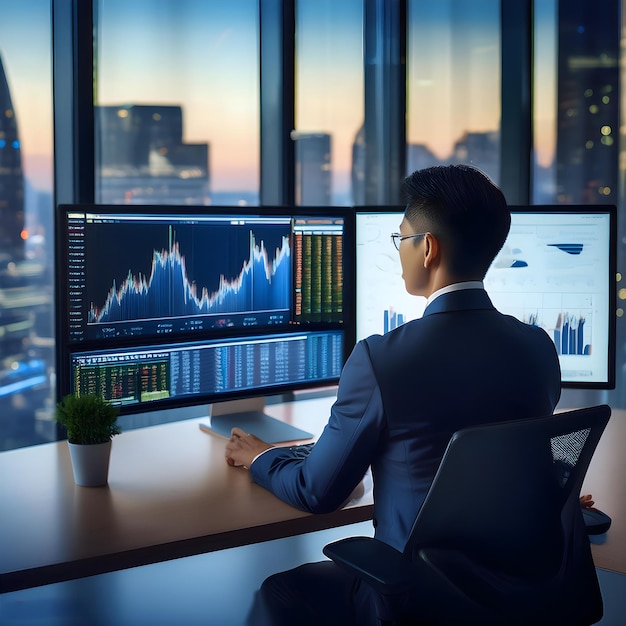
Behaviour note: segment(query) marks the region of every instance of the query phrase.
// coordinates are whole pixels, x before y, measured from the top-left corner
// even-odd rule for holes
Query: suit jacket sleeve
[[[274,448],[261,455],[250,467],[252,480],[271,491],[282,500],[302,510],[314,513],[322,513],[334,511],[344,502],[363,477],[374,457],[384,425],[384,419],[380,391],[373,372],[366,343],[359,341],[344,367],[339,384],[337,400],[333,405],[329,421],[322,434],[306,459],[297,459],[288,448]]]

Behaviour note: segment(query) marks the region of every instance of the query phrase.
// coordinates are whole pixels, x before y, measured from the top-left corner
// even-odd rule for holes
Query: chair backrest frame
[[[606,404],[537,418],[493,423],[466,428],[453,434],[426,498],[415,520],[405,552],[410,554],[425,548],[443,548],[457,550],[491,567],[514,576],[526,576],[531,572],[538,576],[553,574],[560,569],[574,526],[571,520],[579,506],[580,489],[593,454],[612,411]],[[584,441],[576,453],[577,459],[564,480],[560,461],[555,459],[553,442],[558,438],[582,433]]]

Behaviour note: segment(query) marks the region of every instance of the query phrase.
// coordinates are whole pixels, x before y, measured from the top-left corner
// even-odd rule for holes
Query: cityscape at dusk
[[[94,52],[95,202],[111,204],[181,204],[205,206],[255,206],[260,199],[261,149],[260,15],[258,1],[150,0],[150,12],[145,12],[145,2],[102,0],[94,4]],[[4,231],[17,242],[15,257],[7,256],[7,296],[19,295],[9,317],[5,318],[0,372],[13,378],[32,365],[38,372],[30,381],[46,376],[45,407],[48,413],[53,399],[54,371],[53,285],[54,219],[54,139],[51,6],[48,0],[27,0],[0,8],[0,60],[5,80],[5,118],[16,136],[18,164],[10,171],[17,200],[12,213],[24,224]],[[439,163],[472,163],[500,185],[502,153],[507,150],[501,127],[502,54],[500,0],[443,0],[437,3],[409,0],[406,39],[406,173]],[[535,1],[534,48],[535,65],[533,98],[532,203],[613,201],[617,189],[616,156],[617,115],[615,50],[606,48],[585,49],[585,30],[575,22],[559,21],[557,0]],[[367,56],[362,0],[298,0],[295,17],[294,112],[295,199],[300,205],[351,206],[365,203],[365,98],[368,64],[378,61]],[[10,392],[6,402],[15,402],[16,394]],[[20,258],[31,265],[14,265]]]
[[[142,4],[109,0],[98,4],[96,104],[105,106],[132,105],[183,106],[185,143],[210,143],[212,192],[259,192],[259,144],[258,11],[255,1],[212,2],[153,0],[147,16]],[[499,4],[496,0],[448,1],[437,3],[410,2],[408,26],[407,143],[426,146],[439,161],[452,158],[455,144],[467,133],[493,133],[499,130]],[[298,4],[297,29],[296,131],[330,133],[334,197],[348,200],[353,145],[363,121],[362,3],[358,0],[320,1],[301,0]],[[10,9],[11,21],[0,21],[0,49],[19,122],[25,175],[33,188],[52,193],[52,81],[48,3],[43,0],[28,0]],[[545,61],[539,65],[535,115],[537,160],[546,168],[555,157],[555,2],[537,2],[537,53]],[[16,33],[30,31],[35,45],[24,46],[24,40]],[[3,28],[2,24],[17,23],[17,27]]]

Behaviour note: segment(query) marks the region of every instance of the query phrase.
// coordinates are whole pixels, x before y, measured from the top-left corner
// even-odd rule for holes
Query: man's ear
[[[440,259],[440,244],[436,237],[431,233],[427,233],[424,239],[424,268],[434,267],[434,265],[438,264]]]

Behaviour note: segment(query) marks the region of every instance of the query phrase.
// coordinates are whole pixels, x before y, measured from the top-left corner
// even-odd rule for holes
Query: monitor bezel
[[[610,204],[582,205],[576,204],[552,204],[530,205],[510,204],[509,209],[511,213],[523,213],[527,214],[544,213],[567,214],[565,213],[609,214],[609,266],[607,291],[609,295],[608,343],[607,354],[607,380],[589,382],[566,380],[561,381],[562,388],[567,389],[610,390],[615,388],[616,382],[616,315],[617,293],[616,283],[617,267],[617,206]],[[355,206],[355,223],[358,219],[359,213],[363,214],[374,213],[404,213],[406,206],[390,204],[375,206]],[[355,257],[354,264],[356,269],[357,265],[356,257],[357,249],[355,246]],[[359,314],[355,308],[355,318]]]
[[[92,212],[116,214],[200,215],[241,216],[341,217],[344,221],[344,244],[343,251],[344,291],[343,295],[344,315],[342,324],[314,322],[310,325],[293,325],[262,329],[263,334],[281,334],[287,332],[302,332],[337,328],[343,332],[343,364],[347,360],[355,344],[356,332],[354,283],[355,279],[354,256],[352,252],[355,245],[355,216],[353,208],[348,206],[270,206],[188,205],[138,204],[122,205],[79,203],[57,205],[55,220],[55,320],[56,344],[56,396],[58,401],[71,392],[70,361],[72,354],[89,351],[122,349],[135,346],[146,347],[188,340],[197,341],[217,338],[214,331],[211,337],[199,333],[161,340],[154,337],[123,339],[110,339],[103,342],[92,339],[77,343],[70,342],[67,303],[68,264],[66,254],[68,246],[67,214],[71,212]],[[280,396],[297,391],[321,389],[334,386],[339,382],[339,376],[320,380],[280,383],[261,388],[236,390],[193,397],[182,396],[143,403],[117,405],[121,415],[153,412],[182,407],[197,406],[248,398]],[[259,327],[247,329],[241,327],[238,332],[242,337],[259,335]]]
[[[616,286],[617,264],[617,205],[607,204],[583,205],[579,204],[557,204],[523,205],[509,205],[510,213],[531,214],[545,213],[560,214],[609,214],[609,260],[607,282],[607,292],[609,297],[608,308],[608,317],[607,376],[605,381],[593,381],[587,382],[581,381],[561,380],[561,387],[565,389],[596,390],[610,390],[615,389],[616,381],[616,314],[617,292]]]

